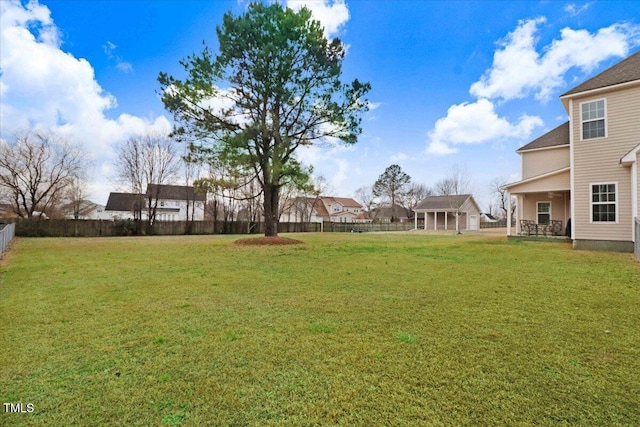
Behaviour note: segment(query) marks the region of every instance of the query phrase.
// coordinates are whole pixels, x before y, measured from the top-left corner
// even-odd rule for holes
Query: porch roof
[[[503,186],[511,194],[515,194],[531,192],[570,191],[570,167],[560,169]]]
[[[628,166],[635,162],[637,154],[640,153],[640,144],[639,144],[635,147],[624,156],[620,159],[620,164],[624,166]]]

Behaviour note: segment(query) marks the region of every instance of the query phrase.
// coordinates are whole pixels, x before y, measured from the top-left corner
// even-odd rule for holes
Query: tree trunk
[[[279,201],[279,195],[280,187],[266,182],[264,184],[264,208],[265,230],[265,237],[278,236],[278,223]]]

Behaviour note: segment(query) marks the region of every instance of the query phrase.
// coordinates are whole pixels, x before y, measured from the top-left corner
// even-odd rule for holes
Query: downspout
[[[632,235],[632,240],[634,243],[636,239],[635,232],[635,218],[640,217],[638,210],[638,179],[637,160],[631,164],[631,187],[632,195],[631,193],[632,209],[632,225],[631,229]]]
[[[569,99],[569,130],[570,152],[570,209],[571,229],[570,234],[575,246],[575,241],[577,240],[576,231],[575,202],[576,197],[575,188],[575,176],[574,139],[573,99]]]

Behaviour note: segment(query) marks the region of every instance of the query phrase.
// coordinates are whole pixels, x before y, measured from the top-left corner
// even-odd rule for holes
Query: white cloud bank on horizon
[[[492,141],[501,141],[508,138],[527,139],[536,127],[544,125],[541,118],[535,116],[523,115],[513,124],[503,117],[499,117],[495,111],[495,103],[503,104],[511,100],[534,96],[537,101],[547,102],[557,90],[565,85],[565,76],[572,68],[588,73],[610,58],[626,56],[631,48],[640,44],[640,27],[624,23],[618,23],[591,33],[585,30],[574,30],[567,27],[560,31],[560,37],[541,49],[542,55],[536,49],[538,27],[547,21],[544,17],[520,21],[516,29],[499,42],[500,48],[495,52],[492,66],[470,88],[470,94],[479,99],[475,102],[458,104],[449,108],[447,116],[437,120],[432,130],[428,132],[427,153],[439,155],[457,153],[456,145],[471,144],[480,144]]]
[[[0,34],[2,73],[0,77],[0,120],[2,126],[0,138],[9,139],[18,131],[30,128],[42,128],[56,133],[81,146],[94,161],[97,171],[104,172],[109,171],[113,158],[113,146],[133,135],[151,131],[169,132],[172,126],[165,116],[161,116],[152,121],[128,114],[121,114],[115,120],[106,117],[105,113],[117,106],[117,99],[103,90],[96,80],[94,70],[89,62],[62,50],[59,32],[47,7],[32,1],[23,6],[18,0],[4,1],[0,3]],[[94,173],[90,191],[99,203],[105,203],[109,191],[115,190],[102,173]]]

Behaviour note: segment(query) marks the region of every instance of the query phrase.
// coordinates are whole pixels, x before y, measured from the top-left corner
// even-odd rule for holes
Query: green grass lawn
[[[234,236],[73,239],[18,239],[0,267],[0,395],[3,402],[33,403],[33,413],[0,413],[0,425],[148,425],[191,426],[336,425],[353,426],[555,425],[640,426],[640,265],[630,254],[573,251],[568,244],[510,241],[500,238],[414,234],[327,234],[290,235],[305,242],[300,246],[248,247],[233,245]]]

